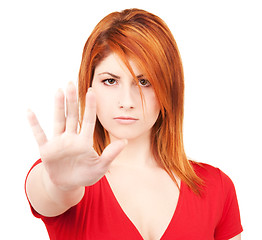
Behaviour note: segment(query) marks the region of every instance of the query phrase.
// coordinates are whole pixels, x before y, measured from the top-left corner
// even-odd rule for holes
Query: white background
[[[242,239],[258,239],[261,235],[262,194],[261,183],[262,115],[261,111],[262,95],[262,46],[262,25],[261,2],[252,0],[240,1],[226,0],[214,1],[210,0],[156,1],[89,1],[23,0],[8,0],[0,2],[0,23],[1,27],[0,48],[0,109],[1,113],[0,134],[1,141],[0,150],[1,172],[0,176],[1,192],[0,202],[1,224],[0,239],[49,239],[43,223],[32,216],[24,192],[24,179],[30,167],[39,157],[37,146],[34,140],[26,118],[27,107],[33,109],[37,114],[43,127],[50,137],[52,130],[53,96],[58,87],[64,88],[69,80],[76,82],[84,43],[98,21],[110,12],[132,7],[145,9],[159,16],[167,23],[174,35],[181,52],[185,73],[185,117],[184,132],[185,146],[188,156],[198,161],[208,163],[220,168],[234,180],[238,196],[244,230]]]

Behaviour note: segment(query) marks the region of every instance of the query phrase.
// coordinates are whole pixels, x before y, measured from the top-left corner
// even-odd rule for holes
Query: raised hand
[[[79,116],[76,89],[73,83],[69,83],[66,92],[66,108],[64,103],[65,97],[62,90],[58,90],[55,99],[54,128],[54,137],[48,140],[37,119],[34,113],[30,111],[28,113],[28,119],[39,147],[41,158],[45,169],[53,183],[62,190],[70,190],[82,186],[88,186],[93,184],[99,180],[107,171],[110,164],[114,159],[124,148],[127,140],[122,140],[116,141],[107,146],[107,147],[100,157],[93,148],[93,136],[96,119],[96,105],[95,96],[90,88],[86,95],[86,99],[85,112],[81,130],[82,131],[78,132],[78,124]]]

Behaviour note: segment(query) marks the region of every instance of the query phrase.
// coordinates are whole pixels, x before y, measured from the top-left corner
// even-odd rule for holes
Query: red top
[[[201,197],[194,194],[184,182],[181,182],[181,189],[179,198],[175,212],[166,230],[160,240],[227,240],[237,235],[242,232],[238,203],[234,186],[230,178],[219,169],[206,164],[197,165],[193,164],[196,172],[205,182],[205,186]],[[121,208],[115,197],[105,176],[95,184],[86,188],[85,194],[82,200],[75,206],[71,208],[61,215],[54,217],[45,217],[39,214],[31,207],[34,216],[41,219],[45,224],[51,240],[142,240],[142,236]],[[33,167],[40,162],[40,160],[35,163]]]

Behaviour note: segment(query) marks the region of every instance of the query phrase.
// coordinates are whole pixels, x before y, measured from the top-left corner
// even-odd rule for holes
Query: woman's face
[[[128,61],[138,79],[144,99],[143,104],[140,93],[139,88],[131,73],[122,61],[116,54],[112,53],[102,61],[95,69],[92,85],[93,90],[96,96],[97,110],[97,116],[101,124],[108,132],[111,140],[118,139],[134,139],[140,137],[150,137],[151,129],[158,117],[160,111],[160,107],[153,88],[150,83],[132,60]]]

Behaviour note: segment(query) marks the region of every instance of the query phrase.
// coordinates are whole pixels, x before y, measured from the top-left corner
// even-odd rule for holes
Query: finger
[[[115,141],[108,145],[104,150],[101,156],[100,155],[101,160],[103,163],[105,167],[109,167],[108,166],[117,156],[120,152],[124,149],[128,142],[125,138],[124,140],[121,140]]]
[[[95,95],[92,90],[93,89],[89,88],[87,94],[86,93],[85,109],[82,126],[81,133],[83,135],[87,138],[93,141],[93,136],[96,120],[96,102]]]
[[[78,105],[77,101],[76,88],[75,86],[71,81],[68,85],[66,95],[67,110],[66,127],[66,131],[72,133],[76,133],[78,124]]]
[[[66,124],[65,115],[65,109],[64,98],[64,94],[62,90],[60,89],[59,89],[56,94],[55,99],[55,103],[54,120],[54,135],[58,135],[62,134],[65,130],[65,122]]]
[[[47,142],[47,138],[39,123],[35,114],[30,110],[28,110],[27,117],[35,138],[39,146],[39,147],[43,145]]]

